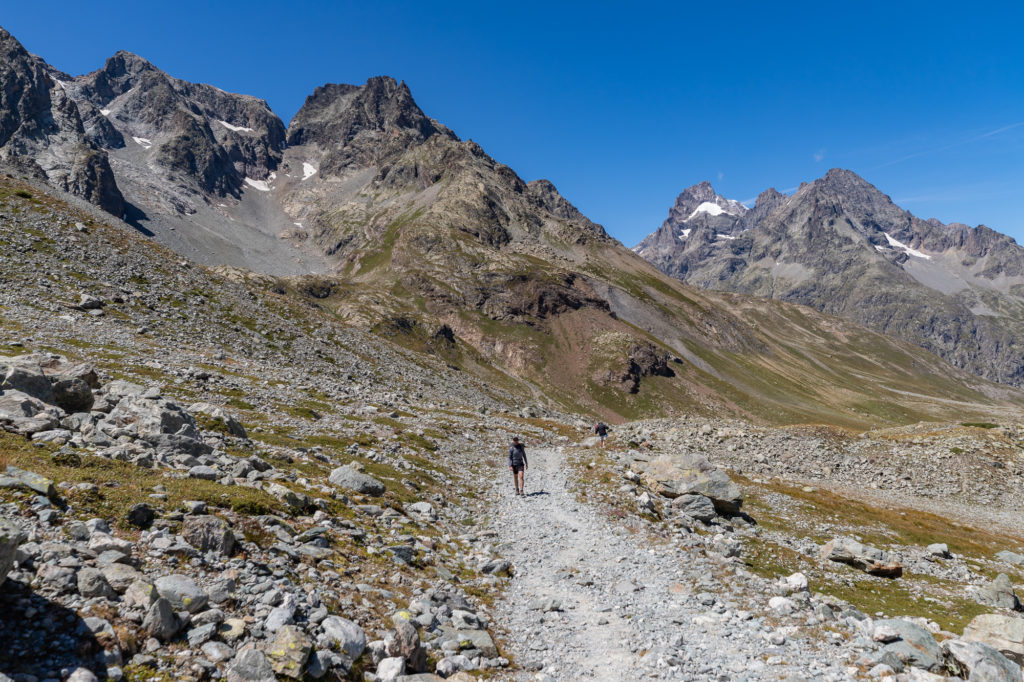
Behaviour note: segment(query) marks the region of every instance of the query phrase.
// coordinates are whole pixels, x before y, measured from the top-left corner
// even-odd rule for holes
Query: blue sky
[[[315,87],[325,82],[363,83],[369,76],[386,74],[407,82],[421,107],[464,139],[471,138],[526,179],[548,178],[590,217],[630,247],[661,223],[678,192],[706,178],[725,196],[747,201],[769,186],[789,191],[837,166],[856,171],[919,217],[989,225],[1024,242],[1024,92],[1024,7],[1019,3],[870,2],[848,3],[566,3],[280,2],[212,3],[184,0],[172,3],[83,2],[18,3],[3,10],[0,24],[56,67],[76,75],[93,70],[120,48],[138,53],[172,75],[264,98],[286,122]]]

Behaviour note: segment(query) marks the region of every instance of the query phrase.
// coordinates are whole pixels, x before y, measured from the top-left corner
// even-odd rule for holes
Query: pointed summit
[[[327,153],[320,165],[323,174],[339,174],[352,165],[368,165],[439,135],[452,140],[458,139],[451,131],[426,115],[415,102],[407,85],[387,76],[372,77],[362,86],[343,84],[326,84],[317,88],[307,99],[290,123],[288,134],[288,146],[315,144]]]

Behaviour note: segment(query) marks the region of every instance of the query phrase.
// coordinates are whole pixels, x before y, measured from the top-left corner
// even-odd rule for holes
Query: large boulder
[[[386,488],[384,484],[375,478],[359,470],[352,463],[332,470],[328,480],[336,486],[359,493],[374,496],[380,496],[385,492]]]
[[[731,480],[726,473],[709,462],[707,458],[701,455],[690,453],[680,453],[673,455],[663,455],[646,464],[643,477],[652,489],[664,497],[675,498],[684,495],[702,495],[711,500],[718,514],[735,514],[740,511],[742,504],[742,493],[738,485]]]
[[[874,625],[876,633],[883,632],[890,634],[894,634],[899,638],[884,646],[882,653],[891,652],[904,664],[937,673],[943,669],[944,657],[941,647],[924,627],[910,621],[898,619],[884,619],[876,621]]]
[[[198,427],[194,418],[179,406],[147,391],[140,395],[129,395],[122,397],[106,419],[122,427],[133,426],[138,437],[146,439],[155,435],[180,433],[195,438],[199,437]]]
[[[47,404],[40,399],[18,390],[11,389],[3,391],[0,395],[0,428],[27,436],[32,434],[57,428],[60,419],[66,415],[60,408]]]
[[[969,641],[981,642],[994,648],[1019,665],[1024,664],[1024,619],[1000,614],[981,614],[973,619],[965,628],[962,639]]]
[[[1012,583],[1006,574],[1001,573],[990,583],[979,588],[977,594],[977,601],[984,605],[1013,610],[1021,610],[1021,604],[1013,589]]]
[[[221,424],[230,435],[241,438],[246,438],[247,436],[245,429],[239,421],[222,407],[206,402],[201,402],[190,405],[187,411],[193,414],[204,414],[215,422]]]
[[[234,535],[225,521],[215,516],[209,515],[202,515],[198,516],[187,516],[184,521],[181,532],[182,537],[195,548],[203,552],[212,551],[220,555],[229,556],[233,551],[235,542]]]
[[[40,357],[33,355],[25,355],[16,357],[0,358],[0,391],[19,391],[48,404],[54,404],[54,396],[50,381],[46,376],[39,363]]]
[[[819,555],[823,559],[846,564],[873,575],[894,578],[902,575],[902,565],[895,561],[889,553],[859,542],[850,538],[837,537],[822,546]]]
[[[82,413],[90,411],[94,403],[94,398],[91,387],[82,378],[72,377],[58,380],[52,384],[53,402],[59,407],[69,413]]]
[[[952,672],[971,682],[1022,682],[1022,672],[1020,666],[1007,658],[993,647],[981,642],[952,639],[943,642],[941,646],[951,664]]]
[[[0,519],[0,586],[4,581],[8,573],[13,566],[15,561],[18,546],[27,539],[27,534],[18,525],[11,521],[6,519]]]

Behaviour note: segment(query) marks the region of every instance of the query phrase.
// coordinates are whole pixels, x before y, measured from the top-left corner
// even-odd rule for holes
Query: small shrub
[[[32,194],[25,190],[19,189],[14,192],[15,196],[22,198],[28,199],[32,199]]]
[[[967,427],[972,427],[986,429],[993,429],[998,427],[998,425],[994,423],[986,422],[965,422],[960,425]]]

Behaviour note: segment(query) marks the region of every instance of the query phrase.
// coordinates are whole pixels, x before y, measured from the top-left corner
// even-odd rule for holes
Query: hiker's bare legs
[[[520,495],[524,494],[524,470],[520,469],[516,475],[516,479],[517,489]]]

